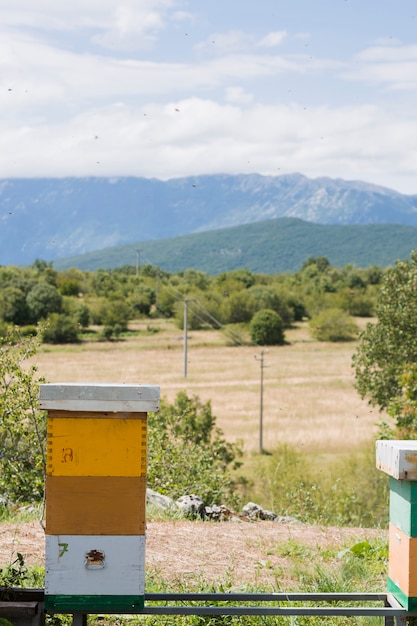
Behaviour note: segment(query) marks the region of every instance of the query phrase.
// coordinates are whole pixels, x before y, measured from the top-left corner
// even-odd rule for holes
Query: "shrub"
[[[34,286],[28,294],[26,299],[32,319],[36,322],[42,319],[46,319],[50,313],[56,313],[60,311],[62,306],[62,296],[54,286],[46,282],[38,282]]]
[[[282,319],[278,313],[270,309],[262,309],[254,315],[250,323],[250,334],[253,342],[260,345],[281,345],[285,343]]]
[[[359,330],[353,319],[345,312],[340,309],[335,308],[323,309],[317,316],[310,320],[310,331],[312,336],[319,341],[330,341],[334,342],[341,341],[350,341],[357,337]]]
[[[38,410],[38,384],[43,381],[36,376],[36,366],[23,367],[23,362],[35,354],[39,341],[38,337],[23,337],[14,329],[9,331],[0,341],[0,493],[13,501],[35,502],[43,498],[45,460],[43,451],[46,427],[46,421],[43,413]]]
[[[123,331],[127,330],[129,321],[131,314],[131,310],[128,304],[122,301],[115,301],[103,304],[100,311],[102,322],[105,326],[112,327],[118,326]]]
[[[85,304],[81,304],[77,312],[77,320],[81,327],[84,328],[88,328],[88,327],[90,323],[90,311],[89,307]]]
[[[148,484],[152,488],[175,499],[182,495],[194,493],[203,499],[207,504],[236,503],[237,499],[230,470],[239,466],[237,459],[242,453],[240,443],[233,444],[226,442],[220,429],[215,426],[216,419],[213,415],[210,401],[203,404],[197,396],[190,397],[183,391],[178,393],[175,401],[172,405],[162,402],[160,412],[148,415]]]
[[[70,316],[62,314],[54,313],[49,316],[47,325],[42,334],[42,338],[45,343],[57,344],[60,343],[76,343],[79,341],[78,332],[78,325]]]

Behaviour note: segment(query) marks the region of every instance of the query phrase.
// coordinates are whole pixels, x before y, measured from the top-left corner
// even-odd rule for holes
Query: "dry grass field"
[[[189,332],[187,378],[183,373],[183,333],[169,322],[156,320],[149,324],[159,332],[148,333],[148,320],[132,324],[140,333],[122,341],[108,342],[87,342],[74,346],[43,346],[33,360],[48,382],[100,382],[156,384],[160,386],[161,396],[172,402],[179,390],[184,390],[190,395],[198,395],[202,401],[211,400],[217,423],[229,440],[243,439],[245,453],[257,452],[259,445],[260,398],[260,348],[228,346],[226,337],[216,330]],[[351,360],[356,343],[321,343],[311,339],[307,325],[301,324],[285,333],[288,344],[282,347],[270,347],[264,352],[263,441],[265,450],[273,450],[278,443],[286,442],[302,448],[307,454],[323,458],[351,451],[375,436],[380,415],[360,399],[353,386],[354,381]]]

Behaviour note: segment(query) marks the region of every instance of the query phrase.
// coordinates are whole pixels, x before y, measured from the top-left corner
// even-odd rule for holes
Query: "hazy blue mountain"
[[[0,265],[29,264],[37,258],[51,260],[123,244],[168,238],[282,217],[294,217],[319,224],[373,224],[392,223],[417,226],[417,196],[407,196],[385,188],[358,181],[350,182],[339,179],[320,178],[313,180],[299,174],[272,177],[253,175],[217,175],[174,179],[167,181],[129,177],[124,178],[9,179],[0,181]]]
[[[359,225],[323,225],[311,223],[295,218],[277,218],[259,222],[173,238],[116,246],[73,257],[57,260],[54,264],[57,269],[76,267],[86,270],[109,269],[136,264],[138,249],[141,264],[152,264],[170,272],[177,272],[191,268],[214,274],[245,267],[255,272],[271,274],[297,271],[309,257],[326,256],[334,267],[343,267],[349,263],[363,268],[375,265],[386,267],[394,264],[396,260],[409,257],[411,250],[417,249],[417,227],[391,224]]]

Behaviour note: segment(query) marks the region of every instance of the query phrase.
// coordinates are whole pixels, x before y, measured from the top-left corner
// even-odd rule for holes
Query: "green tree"
[[[78,326],[75,320],[68,315],[64,314],[53,313],[49,316],[47,324],[42,334],[43,341],[46,343],[57,344],[76,343],[79,341],[78,332]]]
[[[409,383],[414,378],[417,361],[417,251],[412,251],[411,260],[398,261],[395,267],[387,271],[383,277],[376,305],[377,322],[368,324],[361,336],[358,348],[353,357],[357,389],[362,398],[368,398],[371,405],[376,406],[381,410],[389,410],[404,437],[408,428],[410,433],[416,433],[415,421],[407,425],[403,421],[410,400],[409,393],[412,388]]]
[[[41,281],[35,284],[27,296],[27,304],[34,323],[44,318],[45,320],[50,313],[56,313],[60,312],[62,305],[62,296],[59,292],[56,287],[46,282]]]
[[[260,345],[281,345],[285,343],[282,317],[272,309],[263,309],[254,314],[250,324],[250,333],[252,341]]]
[[[39,337],[21,337],[14,328],[0,339],[0,489],[0,493],[13,501],[32,502],[41,500],[43,496],[45,463],[44,448],[46,421],[43,413],[38,410],[38,387],[42,379],[37,377],[35,366],[23,367],[24,362],[35,353],[39,343]]]
[[[248,289],[241,289],[240,291],[236,291],[229,294],[225,294],[221,307],[220,313],[221,319],[224,323],[248,323],[257,309],[257,303],[254,297],[250,294]]]
[[[6,321],[17,325],[26,323],[30,317],[25,294],[20,288],[9,286],[2,290],[0,306],[0,316]]]
[[[100,312],[101,314],[102,323],[107,327],[113,328],[117,326],[122,332],[128,329],[128,322],[131,317],[132,312],[128,303],[121,301],[111,301],[103,305]]]
[[[155,302],[155,290],[145,285],[140,285],[131,296],[129,302],[133,312],[138,314],[143,315],[149,316],[152,306]]]
[[[326,256],[318,256],[316,257],[310,257],[304,262],[302,266],[301,271],[310,266],[315,266],[319,272],[325,272],[332,266]]]
[[[285,327],[287,328],[291,326],[294,320],[294,311],[289,305],[285,298],[280,295],[272,286],[255,285],[248,289],[248,293],[257,301],[257,310],[266,309],[271,309],[279,314]]]
[[[356,338],[358,333],[358,328],[352,317],[342,310],[337,308],[329,308],[323,310],[316,316],[310,320],[310,331],[313,337],[320,341],[330,341],[334,342],[343,341],[350,341]]]
[[[81,304],[78,309],[77,312],[77,321],[83,329],[84,328],[88,328],[88,327],[90,323],[90,318],[91,316],[89,307],[85,304]]]

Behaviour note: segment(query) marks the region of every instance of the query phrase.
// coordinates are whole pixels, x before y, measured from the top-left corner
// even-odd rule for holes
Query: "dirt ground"
[[[285,524],[265,521],[251,522],[202,522],[180,521],[160,522],[152,521],[147,524],[146,557],[146,569],[154,575],[181,585],[198,582],[215,583],[227,580],[234,586],[245,583],[275,585],[278,570],[285,585],[285,572],[290,569],[291,550],[286,551],[278,548],[285,543],[308,547],[314,550],[348,547],[361,540],[387,537],[387,531],[375,529],[341,528],[309,526],[298,524]],[[34,521],[27,523],[0,523],[0,568],[13,562],[18,551],[24,556],[26,565],[44,565],[44,530],[39,522]]]

